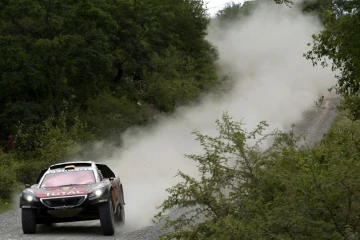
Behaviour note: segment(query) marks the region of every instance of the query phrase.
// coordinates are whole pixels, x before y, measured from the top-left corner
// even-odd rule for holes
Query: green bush
[[[14,162],[13,155],[4,153],[0,149],[0,163],[1,167],[0,176],[0,199],[10,199],[11,196],[13,192],[12,191],[13,187],[17,181],[16,176],[14,173],[16,163]]]
[[[35,184],[36,182],[37,177],[41,170],[50,167],[48,166],[57,162],[55,161],[39,161],[36,159],[27,159],[29,160],[22,161],[18,163],[16,168],[14,168],[14,170],[13,175],[17,177],[16,178],[17,182],[19,182],[23,184]]]
[[[343,119],[330,129],[322,141],[311,148],[297,146],[297,139],[292,133],[288,134],[277,132],[268,135],[263,132],[266,124],[262,123],[252,132],[243,131],[241,123],[234,122],[226,114],[222,121],[218,121],[218,136],[214,137],[196,133],[197,139],[204,148],[204,154],[187,156],[197,162],[199,177],[195,178],[182,172],[178,174],[184,180],[169,189],[169,196],[160,207],[161,211],[154,219],[166,221],[168,227],[173,227],[174,231],[164,235],[161,239],[311,239],[354,239],[360,230],[358,215],[360,207],[360,150],[360,122],[352,122],[347,119]],[[174,208],[180,209],[188,213],[172,219],[166,213]],[[255,144],[248,141],[255,138],[259,140]],[[265,149],[262,144],[265,140],[269,146]]]
[[[57,121],[52,118],[47,119],[42,125],[35,125],[26,128],[25,126],[20,125],[17,132],[15,142],[15,148],[9,155],[13,156],[14,162],[16,162],[15,170],[17,182],[26,183],[35,183],[36,178],[40,170],[60,161],[76,158],[81,156],[87,142],[94,139],[93,135],[85,131],[87,127],[76,118],[70,119],[73,123],[72,125],[68,125],[69,119],[67,119],[65,113]]]

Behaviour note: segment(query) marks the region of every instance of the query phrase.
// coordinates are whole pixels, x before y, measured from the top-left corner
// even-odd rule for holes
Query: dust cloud
[[[161,118],[156,125],[145,128],[132,128],[120,137],[124,140],[124,146],[120,149],[116,149],[111,157],[103,161],[110,165],[120,177],[123,183],[125,196],[127,221],[125,229],[132,230],[151,225],[151,219],[157,211],[156,206],[160,205],[167,195],[165,189],[177,183],[179,179],[174,177],[179,169],[192,175],[196,175],[196,165],[183,155],[203,152],[191,131],[197,130],[207,134],[215,134],[215,120],[220,119],[224,111],[228,111],[235,120],[244,122],[247,129],[251,130],[262,120],[268,121],[271,128],[277,128],[284,131],[289,130],[291,124],[301,120],[303,112],[312,107],[321,94],[327,94],[327,88],[334,84],[335,80],[331,71],[320,67],[313,67],[311,62],[303,58],[302,54],[308,50],[307,42],[311,42],[311,35],[320,31],[321,26],[315,17],[302,15],[295,7],[289,8],[283,5],[266,4],[247,19],[240,22],[235,22],[225,29],[218,28],[215,23],[210,26],[208,38],[219,50],[220,58],[218,62],[219,69],[223,72],[230,73],[235,81],[231,90],[222,97],[204,96],[196,106],[180,108],[171,116]]]

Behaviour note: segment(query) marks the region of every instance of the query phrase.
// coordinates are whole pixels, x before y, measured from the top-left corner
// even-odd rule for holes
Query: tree
[[[244,4],[231,2],[232,3],[227,3],[225,7],[217,12],[216,17],[220,22],[224,24],[229,23],[243,19],[245,17],[249,16],[255,8],[256,5],[258,4],[259,0],[255,0],[257,1],[246,1],[243,3]]]
[[[216,15],[216,19],[223,25],[225,25],[232,22],[241,20],[246,17],[253,13],[254,10],[261,4],[265,2],[265,0],[252,0],[250,1],[244,1],[244,3],[243,4],[239,3],[231,2],[226,3],[225,7],[217,12]],[[275,3],[280,4],[292,5],[292,1],[290,0],[276,0]]]
[[[360,19],[359,7],[360,3],[358,0],[352,1],[337,1],[332,3],[332,8],[326,11],[325,29],[318,34],[313,36],[312,49],[303,55],[312,61],[314,65],[320,64],[326,68],[329,64],[328,60],[332,60],[331,65],[333,71],[336,71],[336,76],[339,82],[334,87],[337,93],[339,93],[346,97],[352,95],[359,95],[360,79],[360,47],[358,43],[360,39],[360,30],[358,26]]]
[[[351,119],[356,120],[360,119],[360,116],[358,112],[360,100],[359,89],[360,91],[360,46],[358,43],[360,40],[360,30],[358,26],[360,19],[359,7],[360,3],[358,0],[350,1],[339,1],[330,1],[330,7],[324,11],[325,29],[318,34],[313,36],[312,49],[305,53],[303,56],[312,61],[314,66],[318,64],[324,67],[331,65],[332,70],[337,73],[335,75],[338,80],[336,85],[328,90],[334,90],[344,98],[339,107],[347,110]]]
[[[304,13],[315,14],[318,16],[323,24],[326,19],[326,12],[333,9],[333,6],[338,2],[342,1],[343,0],[338,1],[332,0],[305,0],[301,2],[301,8]]]
[[[104,91],[111,92],[121,102],[124,96],[135,103],[142,98],[124,82],[126,77],[132,78],[136,75],[143,75],[141,79],[151,79],[146,84],[146,91],[162,84],[153,76],[160,76],[161,81],[165,81],[164,86],[175,81],[174,92],[178,92],[183,85],[189,84],[194,90],[183,99],[177,100],[165,111],[171,111],[175,105],[194,98],[196,94],[208,89],[216,83],[216,75],[212,65],[216,57],[215,49],[205,39],[208,20],[202,0],[177,1],[171,0],[144,1],[128,0],[102,1],[98,0],[65,1],[55,0],[43,1],[19,0],[0,0],[0,51],[2,58],[0,62],[0,136],[4,138],[14,132],[19,122],[29,125],[40,124],[49,117],[58,118],[65,109],[73,114],[82,116],[89,112],[89,100],[96,98]],[[166,58],[170,51],[187,60],[178,62],[182,66],[175,66],[180,77],[187,68],[193,68],[192,77],[169,79],[161,73],[164,69],[154,70],[151,66],[155,57]],[[157,98],[167,98],[168,92],[164,91]],[[151,104],[159,104],[156,100]],[[154,107],[163,108],[159,105]]]

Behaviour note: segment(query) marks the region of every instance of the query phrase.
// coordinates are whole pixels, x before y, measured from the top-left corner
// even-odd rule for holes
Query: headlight
[[[34,196],[29,195],[25,197],[27,198],[26,199],[28,202],[32,202],[34,198],[32,197]]]
[[[99,189],[95,191],[94,194],[98,197],[100,197],[102,195],[103,191],[102,189]]]
[[[37,200],[36,199],[33,195],[32,195],[25,193],[24,193],[23,197],[26,201],[30,203]]]
[[[93,200],[98,198],[102,196],[104,194],[105,190],[105,188],[100,188],[98,189],[97,189],[90,194],[89,196],[89,200]]]

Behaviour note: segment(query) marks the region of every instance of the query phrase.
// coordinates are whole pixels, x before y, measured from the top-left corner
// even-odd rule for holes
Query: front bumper
[[[40,198],[34,197],[32,201],[28,201],[22,194],[20,197],[20,208],[27,208],[34,209],[36,212],[37,223],[56,222],[68,222],[73,221],[92,220],[99,219],[99,204],[111,201],[109,192],[105,192],[102,196],[94,199],[91,198],[91,194],[83,195],[66,196],[58,197],[52,197]]]

